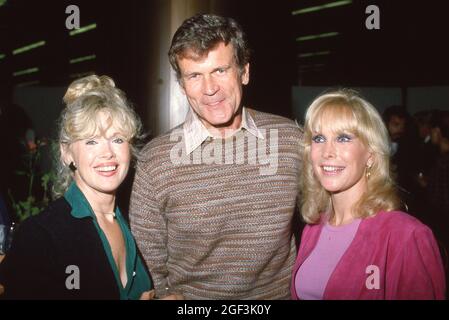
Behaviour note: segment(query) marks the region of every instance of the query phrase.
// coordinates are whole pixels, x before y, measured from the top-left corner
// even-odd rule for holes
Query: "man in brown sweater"
[[[249,80],[249,51],[242,29],[233,19],[210,15],[197,15],[185,21],[174,35],[169,54],[170,61],[190,105],[190,110],[183,124],[149,142],[143,150],[137,168],[131,199],[130,218],[132,231],[153,277],[157,296],[162,297],[172,293],[182,294],[188,299],[288,299],[291,271],[296,253],[292,231],[292,222],[298,191],[298,180],[301,164],[299,153],[301,131],[294,122],[282,117],[253,110],[241,106],[242,88]]]

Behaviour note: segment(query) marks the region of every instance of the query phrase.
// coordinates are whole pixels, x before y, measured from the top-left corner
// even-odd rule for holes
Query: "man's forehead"
[[[210,51],[202,51],[196,50],[192,48],[187,48],[189,49],[185,49],[182,53],[178,54],[178,61],[185,60],[191,60],[195,62],[199,62],[204,61],[207,57]]]
[[[184,59],[191,60],[195,62],[201,62],[207,59],[210,54],[219,50],[222,52],[225,50],[229,50],[233,54],[233,47],[232,43],[225,44],[224,42],[220,41],[213,46],[208,49],[203,49],[195,47],[190,47],[186,48],[177,55],[179,62]]]

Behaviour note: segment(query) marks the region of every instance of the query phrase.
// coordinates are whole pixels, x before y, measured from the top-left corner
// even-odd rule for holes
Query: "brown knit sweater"
[[[293,121],[275,115],[249,110],[257,126],[265,135],[265,139],[257,139],[244,130],[227,139],[209,139],[190,155],[181,155],[184,146],[182,125],[150,141],[144,149],[138,163],[131,198],[130,219],[132,231],[152,275],[157,295],[162,296],[172,292],[181,293],[188,299],[288,299],[291,273],[296,253],[291,227],[297,197],[300,166],[299,145],[302,132]]]

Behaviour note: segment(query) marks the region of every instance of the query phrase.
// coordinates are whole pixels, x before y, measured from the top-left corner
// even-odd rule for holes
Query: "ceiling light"
[[[344,0],[342,1],[338,1],[329,3],[322,5],[305,8],[296,10],[292,12],[292,15],[298,15],[313,12],[319,11],[321,10],[333,8],[345,5],[351,4],[353,2],[349,0]]]
[[[74,30],[69,32],[69,35],[72,36],[79,34],[84,33],[91,30],[96,29],[97,26],[96,23],[95,23],[88,25],[84,27],[77,29]]]
[[[77,58],[72,59],[70,60],[70,64],[73,64],[82,62],[96,59],[96,55],[94,53],[93,55],[85,56]]]
[[[337,32],[328,32],[330,33],[326,33],[314,35],[303,36],[296,38],[296,41],[300,42],[303,41],[319,39],[324,38],[333,37],[339,35],[339,33]]]
[[[39,41],[23,47],[13,50],[13,55],[16,55],[24,52],[29,51],[34,49],[45,45],[47,43],[44,41]]]
[[[33,68],[31,68],[23,70],[17,71],[13,73],[13,76],[20,76],[22,75],[35,73],[39,71],[39,68],[35,67]]]

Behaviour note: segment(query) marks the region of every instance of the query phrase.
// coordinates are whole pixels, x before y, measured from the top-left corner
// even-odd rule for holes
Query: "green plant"
[[[48,144],[44,141],[37,141],[36,144],[27,142],[27,151],[24,157],[24,170],[16,171],[17,176],[25,176],[28,184],[27,187],[27,199],[16,201],[9,189],[9,196],[11,200],[12,207],[19,223],[31,216],[37,215],[40,212],[47,206],[50,200],[50,190],[52,183],[55,179],[55,175],[53,172],[41,173],[38,172],[38,164],[42,154],[42,148]],[[39,192],[36,192],[36,188],[35,183],[36,179],[40,179]]]

